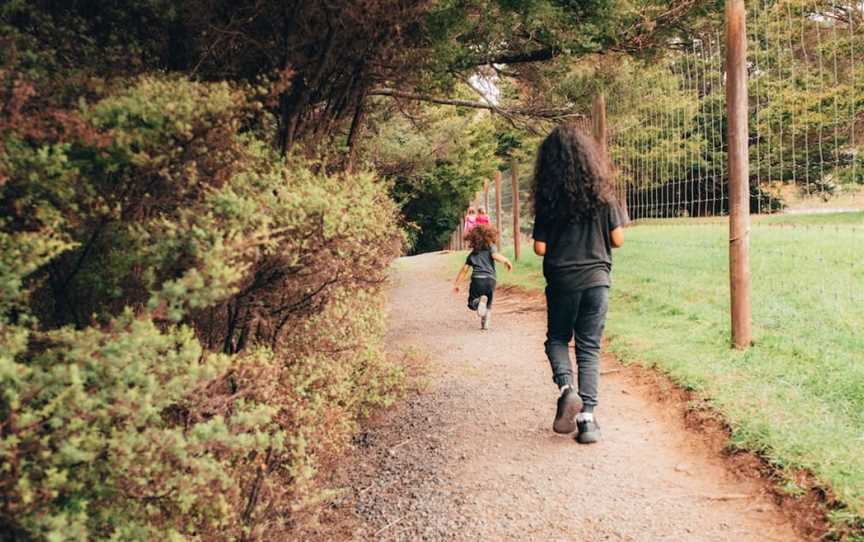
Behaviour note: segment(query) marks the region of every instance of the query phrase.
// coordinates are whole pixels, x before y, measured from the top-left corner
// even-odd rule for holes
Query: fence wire
[[[864,67],[864,4],[858,0],[748,0],[748,53],[751,244],[754,329],[758,340],[776,341],[792,355],[805,355],[823,363],[828,350],[836,363],[856,363],[864,344],[864,230]],[[615,273],[621,286],[631,287],[652,304],[689,315],[727,332],[729,315],[728,246],[728,172],[725,55],[722,22],[717,22],[694,34],[692,39],[671,42],[668,53],[639,69],[629,99],[607,96],[608,148],[618,171],[617,194],[636,226],[628,230],[625,248],[616,254]],[[513,246],[512,194],[509,170],[502,173],[502,246]],[[523,235],[530,235],[530,203],[527,190],[520,190]],[[494,183],[490,182],[489,212],[496,225]],[[521,187],[527,187],[531,167],[523,166]],[[588,116],[582,122],[589,131],[593,122]]]
[[[851,321],[864,326],[864,147],[864,73],[860,61],[864,37],[864,3],[859,1],[817,0],[752,0],[748,2],[748,45],[751,248],[755,325],[773,326],[786,319],[808,320],[846,329]],[[727,116],[725,98],[725,46],[719,26],[697,34],[692,40],[674,43],[671,51],[656,62],[637,93],[638,99],[609,104],[610,152],[619,170],[618,191],[639,228],[633,229],[632,244],[645,247],[644,256],[658,271],[647,271],[658,286],[657,295],[667,296],[682,285],[679,269],[700,277],[702,294],[711,298],[721,314],[728,310],[724,231],[728,206]]]
[[[864,75],[859,60],[862,44],[862,3],[831,0],[751,0],[748,5],[748,42],[749,54],[751,213],[766,214],[788,210],[813,211],[823,209],[851,210],[864,206],[864,156],[861,151]],[[680,42],[656,64],[659,69],[643,81],[644,87],[635,100],[614,105],[610,113],[612,155],[620,169],[620,184],[633,219],[726,215],[728,211],[724,46],[719,30],[698,34],[689,42]]]

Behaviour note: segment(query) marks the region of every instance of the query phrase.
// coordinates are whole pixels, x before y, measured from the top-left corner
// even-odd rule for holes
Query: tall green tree
[[[408,235],[410,252],[424,252],[440,249],[461,219],[469,203],[481,188],[484,181],[491,179],[497,163],[494,153],[495,126],[488,113],[472,110],[439,109],[418,107],[410,118],[397,111],[385,114],[375,121],[375,132],[364,143],[361,154],[366,163],[386,179],[390,187],[390,193],[402,210]]]

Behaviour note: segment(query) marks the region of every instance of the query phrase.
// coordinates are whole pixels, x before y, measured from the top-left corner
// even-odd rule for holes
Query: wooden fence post
[[[520,219],[519,184],[516,164],[516,160],[511,158],[510,163],[511,175],[512,197],[513,226],[514,248],[514,260],[518,261],[521,254],[521,242]]]
[[[598,142],[603,153],[611,161],[611,156],[609,156],[609,138],[607,125],[606,106],[605,95],[598,92],[594,98],[592,108],[592,132],[594,137]],[[627,186],[619,183],[616,187],[616,196],[620,208],[625,214],[629,222],[629,212],[627,200]]]
[[[609,154],[609,138],[607,122],[605,94],[597,93],[594,98],[592,109],[592,132],[595,138],[598,142],[603,152],[611,162],[612,158]],[[627,198],[627,185],[619,182],[616,186],[616,196],[620,208],[625,214],[629,222],[629,212]],[[617,165],[612,164],[614,168]]]
[[[601,149],[604,154],[608,152],[607,129],[605,96],[599,92],[594,96],[592,111],[593,131],[593,135],[600,145]]]
[[[503,225],[502,221],[503,207],[502,196],[501,192],[502,186],[502,175],[500,171],[496,171],[494,176],[495,188],[496,214],[497,244],[500,250],[501,244],[502,227]]]
[[[483,208],[488,215],[490,213],[489,202],[489,183],[488,179],[484,180],[483,191]]]
[[[744,0],[726,0],[726,91],[728,126],[729,194],[730,209],[729,222],[729,257],[732,341],[735,347],[742,349],[749,347],[752,341],[751,318],[751,292],[749,254],[750,217],[749,211],[748,105],[746,12]]]

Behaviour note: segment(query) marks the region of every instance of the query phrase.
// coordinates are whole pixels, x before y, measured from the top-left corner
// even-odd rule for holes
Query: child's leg
[[[547,306],[547,339],[545,343],[545,350],[552,369],[554,382],[560,387],[572,384],[572,367],[568,347],[569,343],[574,331],[574,325],[580,292],[570,293],[553,292],[548,286],[546,290]]]
[[[485,298],[485,305],[481,300],[481,305],[478,309],[478,313],[481,317],[481,329],[488,331],[491,319],[491,311],[496,283],[495,279],[490,279],[492,278],[484,280],[484,285],[483,294]]]
[[[468,308],[473,311],[477,310],[480,300],[480,296],[483,295],[480,286],[479,281],[473,278],[472,278],[470,282],[467,303]]]
[[[487,296],[487,310],[491,312],[492,305],[493,303],[494,291],[496,287],[496,281],[493,279],[489,279],[485,286],[483,294]]]
[[[579,394],[583,402],[583,411],[592,412],[598,401],[598,390],[600,363],[600,349],[608,305],[609,287],[601,286],[583,290],[574,327],[575,339],[575,346],[578,370]]]

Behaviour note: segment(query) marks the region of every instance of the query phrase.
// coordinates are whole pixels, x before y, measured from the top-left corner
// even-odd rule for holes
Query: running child
[[[468,209],[464,219],[463,231],[466,236],[477,224],[477,216],[475,208],[471,205]]]
[[[476,219],[476,224],[481,225],[490,225],[491,221],[489,216],[486,212],[484,207],[479,207]]]
[[[535,254],[543,256],[543,269],[546,280],[547,320],[547,337],[545,351],[550,362],[554,380],[560,391],[553,428],[558,433],[577,432],[576,441],[585,444],[598,442],[601,430],[593,411],[597,405],[601,339],[606,320],[612,263],[612,248],[624,245],[623,228],[628,220],[615,199],[613,189],[613,171],[608,158],[594,138],[570,123],[555,128],[539,147],[533,182],[535,221],[533,233]],[[574,338],[579,392],[573,388],[573,373],[567,344]]]
[[[497,234],[496,230],[492,227],[487,225],[476,225],[465,237],[472,250],[458,274],[454,283],[454,292],[459,293],[459,285],[470,269],[472,270],[468,297],[468,308],[477,312],[481,322],[481,330],[489,329],[494,292],[496,284],[496,274],[495,261],[499,262],[505,265],[508,271],[512,270],[512,264],[506,257],[497,252],[494,244]]]

